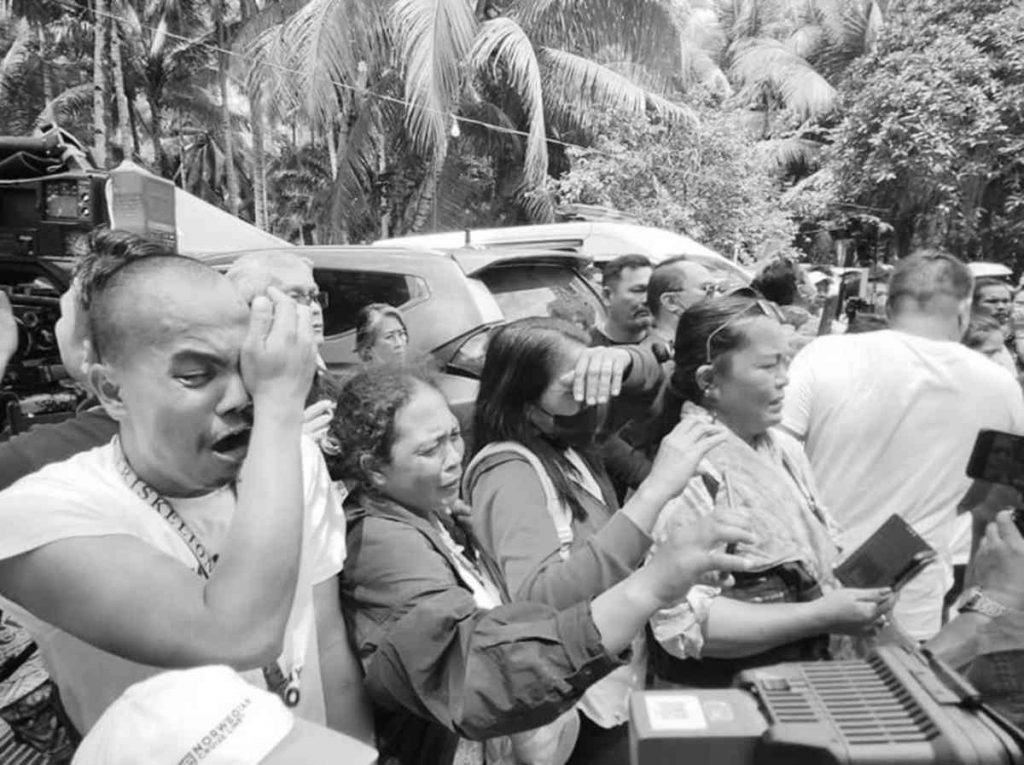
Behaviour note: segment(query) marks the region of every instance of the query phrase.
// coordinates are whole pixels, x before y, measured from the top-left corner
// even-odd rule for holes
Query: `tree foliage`
[[[942,245],[966,257],[1009,262],[1024,243],[1024,9],[1020,5],[978,0],[958,0],[941,4],[917,0],[900,4],[880,39],[877,51],[854,66],[844,100],[845,118],[837,133],[832,165],[845,202],[868,208],[892,222],[901,255],[917,244]]]
[[[753,259],[788,248],[796,229],[780,203],[780,191],[774,165],[747,131],[735,111],[704,108],[699,123],[672,125],[637,117],[627,118],[605,114],[596,142],[591,149],[570,151],[573,169],[551,184],[558,202],[608,206],[629,214],[643,223],[684,233],[724,254]]]

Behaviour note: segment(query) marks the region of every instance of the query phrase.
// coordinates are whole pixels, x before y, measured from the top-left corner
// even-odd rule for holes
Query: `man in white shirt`
[[[89,368],[89,383],[118,425],[119,438],[20,480],[0,496],[0,591],[38,642],[72,720],[83,734],[126,687],[164,669],[227,663],[250,680],[278,692],[301,716],[369,740],[371,725],[360,700],[339,606],[337,576],[344,560],[344,521],[317,448],[302,438],[303,404],[313,375],[315,350],[310,310],[274,288],[248,310],[226,278],[194,260],[173,256],[155,256],[126,263],[111,274],[93,295],[89,317],[95,361]]]
[[[918,640],[930,639],[940,628],[943,595],[952,583],[949,554],[958,502],[971,484],[964,472],[978,431],[983,428],[1024,433],[1024,405],[1019,387],[1009,373],[959,343],[970,317],[972,280],[969,270],[952,255],[922,251],[899,262],[890,280],[888,305],[892,329],[870,333],[819,338],[802,350],[792,364],[785,402],[783,426],[803,441],[825,502],[843,530],[842,543],[847,553],[855,549],[894,512],[909,522],[940,555],[940,561],[926,569],[903,590],[894,612],[901,627]]]

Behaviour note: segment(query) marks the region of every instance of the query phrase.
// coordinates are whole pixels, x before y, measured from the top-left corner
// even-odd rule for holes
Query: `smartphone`
[[[859,547],[834,569],[836,577],[845,587],[868,588],[888,587],[898,591],[918,575],[925,568],[936,559],[936,551],[900,516],[893,514]]]
[[[1024,436],[993,430],[980,430],[967,466],[968,477],[1011,486],[1024,492]]]

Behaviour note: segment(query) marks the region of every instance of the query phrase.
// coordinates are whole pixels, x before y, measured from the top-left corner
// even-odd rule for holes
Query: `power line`
[[[495,132],[529,138],[530,132],[497,125],[483,121],[427,107],[419,106],[408,100],[375,92],[346,83],[328,79],[332,85],[365,96],[411,108],[415,108],[444,117],[450,117],[456,122],[471,125],[476,125]],[[205,42],[200,38],[191,38],[166,30],[161,30],[148,24],[140,26],[152,32],[162,34],[166,37],[193,45],[211,52],[236,57],[245,61],[247,57],[242,53]],[[617,155],[606,151],[545,136],[545,142],[569,148],[599,154],[615,159]],[[268,62],[266,66],[286,74],[302,74],[302,70]],[[106,11],[97,13],[94,7],[91,13],[119,22],[127,22],[125,17]],[[81,8],[65,0],[57,0],[57,4],[69,11],[80,12]]]

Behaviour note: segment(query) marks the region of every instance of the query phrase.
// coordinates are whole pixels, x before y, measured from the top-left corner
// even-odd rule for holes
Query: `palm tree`
[[[339,114],[350,128],[344,147],[340,145],[335,208],[355,205],[355,196],[373,189],[402,207],[401,226],[421,225],[435,201],[436,182],[450,147],[470,116],[504,137],[493,148],[518,157],[518,162],[495,163],[518,167],[517,197],[535,218],[551,213],[541,186],[549,168],[548,137],[585,127],[587,111],[602,104],[676,120],[688,118],[689,110],[661,96],[679,65],[679,41],[674,14],[659,0],[588,0],[571,4],[565,0],[530,0],[507,17],[477,19],[468,0],[397,0],[384,4],[361,0],[313,0],[262,33],[245,50],[252,58],[251,73],[272,95],[278,115],[299,110],[316,133],[333,127]],[[388,158],[390,149],[419,158],[423,170],[402,166]],[[610,49],[626,59],[603,65],[588,57]],[[644,75],[646,88],[621,72],[630,68],[630,75]]]
[[[93,158],[97,165],[103,168],[106,164],[107,152],[107,137],[110,133],[108,120],[107,99],[107,83],[105,63],[106,51],[106,32],[108,25],[106,0],[94,0],[94,29],[93,90]]]

